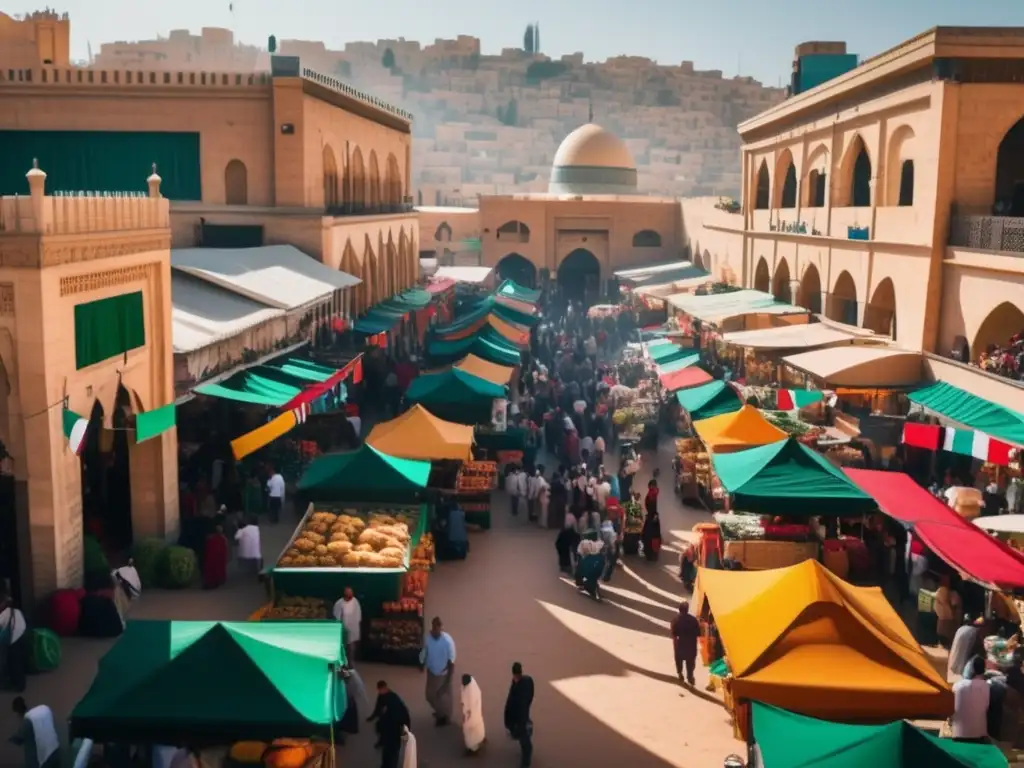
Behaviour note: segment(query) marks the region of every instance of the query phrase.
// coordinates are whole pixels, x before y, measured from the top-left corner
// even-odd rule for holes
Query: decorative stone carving
[[[14,317],[15,313],[15,306],[14,285],[11,283],[0,283],[0,316]]]
[[[83,242],[75,239],[57,240],[47,238],[44,242],[41,266],[48,267],[137,254],[170,249],[170,234],[166,235],[131,238],[118,237],[112,240],[103,240],[95,242]]]
[[[86,292],[90,292],[108,287],[147,280],[157,264],[146,264],[109,270],[101,272],[95,272],[61,278],[60,283],[60,296],[66,296]]]

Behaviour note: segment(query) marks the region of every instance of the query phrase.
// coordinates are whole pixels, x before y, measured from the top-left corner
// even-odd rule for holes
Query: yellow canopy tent
[[[493,313],[487,316],[487,321],[494,330],[502,337],[508,341],[518,346],[523,347],[528,346],[530,337],[529,332],[520,328],[516,325],[504,320]]]
[[[732,688],[734,697],[760,702],[821,719],[843,722],[886,721],[907,718],[945,718],[953,712],[953,694],[942,676],[938,674],[879,588],[854,587],[840,579],[815,560],[786,568],[761,571],[729,571],[700,568],[698,572],[699,590],[713,615],[733,676]]]
[[[454,366],[469,374],[474,375],[496,384],[508,385],[516,368],[492,363],[470,353]]]
[[[751,405],[745,405],[738,411],[696,421],[694,427],[698,435],[709,451],[720,452],[739,450],[778,442],[787,438],[788,434],[769,422],[758,409]]]
[[[417,404],[396,419],[376,425],[365,442],[382,453],[400,458],[423,460],[447,460],[468,461],[472,459],[473,427],[450,422],[439,419],[422,406]]]

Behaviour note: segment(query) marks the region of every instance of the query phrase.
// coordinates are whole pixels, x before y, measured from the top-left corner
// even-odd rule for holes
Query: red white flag
[[[934,451],[938,450],[942,435],[942,430],[941,426],[913,423],[904,423],[902,439],[902,444]]]

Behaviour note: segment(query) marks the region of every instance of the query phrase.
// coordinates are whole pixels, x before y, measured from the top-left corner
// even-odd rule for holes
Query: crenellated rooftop
[[[267,88],[271,82],[270,73],[253,73],[249,74],[208,72],[108,70],[98,70],[83,68],[36,67],[29,69],[0,69],[0,85],[13,85],[36,86],[42,85],[61,86],[109,87],[114,86],[204,88]]]

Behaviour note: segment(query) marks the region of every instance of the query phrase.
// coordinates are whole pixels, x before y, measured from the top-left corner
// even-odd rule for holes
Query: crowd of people
[[[1015,380],[1024,380],[1024,328],[1021,331],[1010,337],[1006,343],[989,345],[979,356],[975,364],[983,370],[996,375]]]

